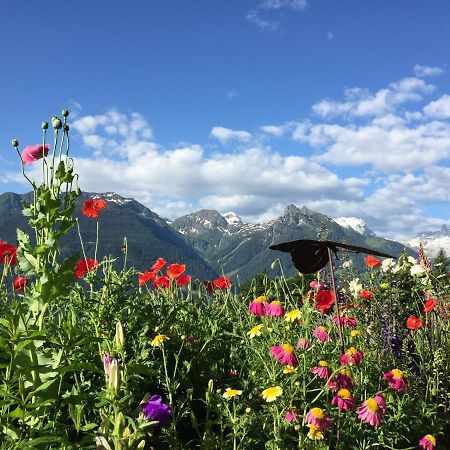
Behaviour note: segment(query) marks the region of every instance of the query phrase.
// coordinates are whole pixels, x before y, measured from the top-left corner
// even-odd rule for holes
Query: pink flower
[[[419,444],[422,449],[429,450],[434,450],[436,445],[436,439],[433,435],[429,434],[427,434],[420,439]]]
[[[351,347],[347,349],[346,353],[341,356],[341,365],[358,365],[361,361],[363,358],[363,353],[359,351],[354,347]]]
[[[40,159],[48,154],[50,148],[49,144],[45,144],[44,146],[40,145],[28,146],[24,149],[21,156],[24,164],[26,165],[31,164]]]
[[[335,325],[337,326],[340,321],[341,326],[345,326],[350,328],[354,328],[357,324],[357,319],[353,317],[350,317],[346,315],[342,315],[344,316],[341,316],[339,321],[337,316],[334,316],[332,320]]]
[[[331,419],[327,415],[326,411],[317,407],[313,407],[315,408],[310,409],[306,415],[306,423],[311,424],[325,430],[332,425]]]
[[[264,316],[265,314],[265,309],[267,304],[267,300],[268,300],[266,296],[259,296],[251,302],[250,301],[249,307],[249,311],[252,315],[259,316]]]
[[[284,418],[285,420],[286,421],[290,423],[293,422],[299,422],[300,416],[300,411],[296,408],[294,408],[290,410],[286,410]]]
[[[369,424],[375,427],[379,426],[382,422],[382,414],[386,412],[386,405],[383,396],[378,394],[373,397],[369,398],[360,405],[357,409],[358,418],[364,422]]]
[[[319,360],[318,366],[311,368],[311,372],[316,375],[320,378],[324,379],[328,379],[329,378],[331,373],[330,372],[327,361],[325,361],[321,360],[320,362]]]
[[[385,374],[384,373],[383,380],[389,381],[388,382],[388,386],[395,389],[397,391],[406,391],[408,387],[402,371],[398,369],[394,369],[389,372]]]
[[[339,410],[342,411],[348,411],[353,409],[354,407],[355,401],[351,393],[348,389],[343,388],[338,390],[336,394],[333,398],[331,402],[332,405],[338,406]]]
[[[315,337],[318,338],[321,342],[325,342],[330,341],[330,337],[326,330],[327,329],[323,326],[319,326],[315,328],[312,334],[314,338]]]
[[[282,304],[279,300],[275,300],[266,306],[265,310],[265,314],[272,317],[278,317],[283,316],[285,312],[284,308]]]
[[[354,387],[354,383],[351,378],[351,374],[349,370],[345,368],[343,368],[336,374],[333,377],[326,385],[335,392],[336,392],[343,388],[346,389],[351,389]]]
[[[311,289],[316,290],[318,290],[324,287],[324,285],[317,280],[314,280],[310,282],[310,285]]]
[[[272,346],[270,351],[276,360],[281,362],[282,364],[289,365],[295,367],[299,364],[293,347],[289,344],[284,344],[277,346]]]
[[[300,338],[296,345],[298,349],[306,350],[310,348],[311,344],[310,344],[309,340],[302,338]]]

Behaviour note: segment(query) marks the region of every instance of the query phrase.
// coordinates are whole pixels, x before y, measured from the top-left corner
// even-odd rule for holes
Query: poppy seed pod
[[[43,130],[47,130],[49,125],[48,122],[44,121],[43,121],[41,125],[41,127]]]
[[[19,143],[17,139],[12,139],[12,141],[11,142],[13,147],[18,148],[19,144]]]
[[[52,116],[51,122],[54,129],[61,129],[62,127],[62,123],[59,117],[55,116]]]
[[[68,132],[70,128],[69,127],[66,123],[63,127],[63,130],[66,132]]]
[[[69,116],[69,111],[67,109],[63,109],[62,112],[62,116],[66,118],[67,117]]]

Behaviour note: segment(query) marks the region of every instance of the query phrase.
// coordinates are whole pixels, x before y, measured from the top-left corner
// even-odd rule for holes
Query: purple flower
[[[147,420],[151,420],[158,421],[161,426],[171,421],[173,417],[170,409],[168,405],[162,402],[161,397],[157,395],[153,395],[150,399],[140,405]]]

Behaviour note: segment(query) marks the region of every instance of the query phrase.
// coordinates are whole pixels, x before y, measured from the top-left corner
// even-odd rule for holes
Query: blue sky
[[[204,207],[236,212],[248,221],[264,221],[277,217],[290,202],[333,216],[362,216],[377,233],[391,237],[409,236],[450,222],[449,176],[450,172],[450,8],[448,1],[432,1],[232,0],[201,0],[81,1],[61,4],[8,0],[2,3],[0,95],[2,101],[0,135],[3,145],[0,154],[0,192],[27,190],[18,175],[18,164],[8,142],[17,136],[23,146],[40,142],[40,123],[67,106],[71,111],[72,147],[83,190],[112,191],[139,199],[156,212],[170,219]]]

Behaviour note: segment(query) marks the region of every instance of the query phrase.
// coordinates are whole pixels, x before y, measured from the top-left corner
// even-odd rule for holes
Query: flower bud
[[[124,336],[123,328],[120,321],[119,320],[116,324],[115,342],[117,350],[120,352],[123,349],[125,341]]]
[[[115,419],[114,428],[114,434],[119,435],[122,427],[122,423],[124,422],[124,417],[122,412],[120,412],[116,415]]]
[[[69,111],[67,109],[63,109],[62,112],[62,116],[66,118],[67,117],[69,116]]]
[[[44,121],[43,121],[41,125],[41,127],[43,130],[47,130],[49,125],[48,122]]]
[[[142,442],[141,440],[137,446],[137,449],[140,450],[145,448],[145,440],[142,440]]]
[[[108,386],[109,390],[113,392],[117,392],[119,390],[120,378],[120,372],[117,360],[115,358],[111,363],[110,370],[110,374],[108,382]]]
[[[17,139],[12,139],[12,141],[11,142],[13,147],[17,148],[19,145],[19,143]]]
[[[62,128],[62,123],[59,117],[55,116],[52,116],[51,122],[54,129],[58,129],[58,130]]]
[[[70,128],[69,127],[66,123],[63,127],[63,130],[66,132],[68,132]]]

